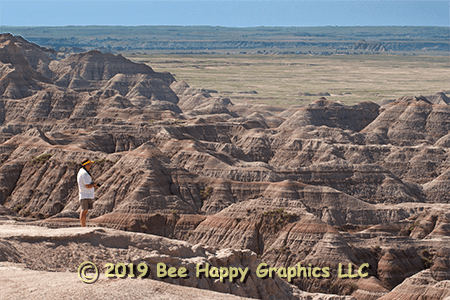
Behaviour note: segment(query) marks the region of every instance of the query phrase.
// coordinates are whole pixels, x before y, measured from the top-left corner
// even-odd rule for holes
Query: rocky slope
[[[31,226],[4,225],[0,225],[1,229],[0,240],[1,260],[23,264],[27,267],[36,270],[58,272],[70,271],[75,279],[78,266],[87,260],[98,266],[100,274],[105,274],[107,267],[103,267],[108,263],[117,264],[122,263],[127,265],[131,263],[138,265],[142,263],[148,265],[148,270],[142,280],[152,279],[183,286],[237,295],[243,297],[266,299],[295,299],[302,300],[353,299],[349,297],[342,297],[310,294],[302,291],[277,277],[267,280],[259,278],[255,272],[261,260],[257,258],[255,253],[248,250],[216,249],[199,245],[191,245],[185,242],[139,233],[130,233],[109,229],[93,228],[47,229]],[[207,265],[211,268],[232,268],[241,269],[241,273],[231,282],[228,276],[222,279],[212,273],[208,275],[197,275],[197,270]],[[185,268],[188,276],[184,277],[178,276],[174,277],[158,275],[158,263],[166,264],[166,268]],[[247,274],[244,281],[241,276],[245,269]],[[213,297],[224,297],[219,294],[209,293]],[[107,284],[103,277],[99,286]],[[132,278],[122,280],[141,281]],[[113,282],[119,278],[114,279],[105,279]],[[138,270],[136,276],[144,272]],[[192,292],[191,288],[185,291]],[[151,285],[152,281],[145,284]],[[117,298],[118,294],[112,295]]]
[[[446,286],[450,275],[448,257],[450,233],[449,196],[449,115],[448,96],[443,92],[429,96],[403,97],[380,107],[372,102],[347,107],[321,98],[304,107],[293,107],[284,111],[266,106],[235,105],[226,98],[212,96],[208,91],[175,81],[172,75],[154,72],[149,66],[134,63],[120,56],[92,51],[57,60],[52,52],[10,35],[2,35],[0,41],[0,115],[0,217],[5,220],[55,228],[78,226],[79,205],[77,196],[76,175],[81,161],[87,157],[94,160],[92,174],[102,185],[96,192],[96,201],[89,215],[91,225],[158,235],[208,247],[238,249],[242,265],[251,264],[243,255],[259,258],[273,267],[290,267],[300,263],[332,270],[330,278],[295,278],[291,282],[303,291],[347,295],[370,300],[400,293],[416,274],[433,277],[423,286]],[[340,265],[359,267],[370,263],[369,278],[339,278],[336,273]],[[22,254],[5,244],[0,250],[0,260],[26,263],[34,269],[43,267],[35,260],[23,261]],[[261,298],[273,296],[273,292],[257,288],[249,292],[234,294]],[[415,299],[415,292],[401,299]],[[214,283],[205,283],[204,288],[211,289]],[[243,285],[239,291],[250,289]],[[234,292],[220,288],[216,291]]]

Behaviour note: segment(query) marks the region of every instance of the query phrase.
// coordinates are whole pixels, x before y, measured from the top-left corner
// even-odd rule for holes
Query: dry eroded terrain
[[[74,271],[87,257],[96,263],[145,261],[152,264],[164,259],[168,264],[188,265],[198,260],[220,265],[257,266],[261,260],[274,267],[286,267],[302,263],[337,270],[339,263],[356,267],[369,263],[369,279],[340,279],[334,272],[326,279],[297,278],[290,284],[279,278],[265,282],[254,276],[245,284],[219,284],[213,280],[177,280],[164,282],[262,299],[343,299],[345,294],[361,300],[384,299],[448,299],[450,274],[450,134],[448,86],[442,85],[431,94],[398,97],[395,101],[383,103],[364,102],[349,106],[318,96],[303,106],[285,108],[237,103],[222,95],[191,86],[167,73],[156,72],[146,64],[136,64],[123,57],[92,51],[57,60],[55,52],[10,35],[1,35],[0,40],[0,210],[3,225],[0,231],[0,262],[20,263],[36,271]],[[101,183],[89,222],[93,229],[68,228],[77,226],[79,208],[76,183],[78,163],[87,156],[94,160],[93,176]]]

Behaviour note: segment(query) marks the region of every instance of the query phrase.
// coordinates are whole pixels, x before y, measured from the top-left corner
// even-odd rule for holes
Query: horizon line
[[[448,26],[442,25],[300,25],[295,25],[291,26],[283,25],[272,25],[268,26],[264,25],[252,26],[234,26],[212,25],[107,25],[91,24],[89,25],[41,25],[37,26],[33,25],[0,25],[2,28],[10,27],[33,28],[39,28],[48,27],[52,28],[61,27],[203,27],[226,28],[303,28],[308,27],[312,28],[316,27],[328,27],[335,28],[342,27],[340,28],[351,27],[435,27],[450,28],[450,23]]]

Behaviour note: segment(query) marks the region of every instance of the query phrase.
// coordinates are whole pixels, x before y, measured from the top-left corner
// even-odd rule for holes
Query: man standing
[[[88,210],[93,208],[94,193],[95,187],[99,187],[97,183],[93,181],[89,171],[91,169],[92,163],[88,158],[82,161],[82,166],[79,171],[77,176],[77,180],[79,189],[79,196],[81,209],[80,216],[81,227],[86,227],[86,221]]]

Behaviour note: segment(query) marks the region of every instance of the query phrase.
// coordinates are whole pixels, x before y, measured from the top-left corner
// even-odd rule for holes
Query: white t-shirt
[[[93,183],[92,182],[92,178],[91,177],[84,168],[81,168],[78,173],[77,178],[78,185],[79,189],[79,199],[94,199],[94,192],[95,188],[93,187],[89,189],[84,185],[89,184]]]

